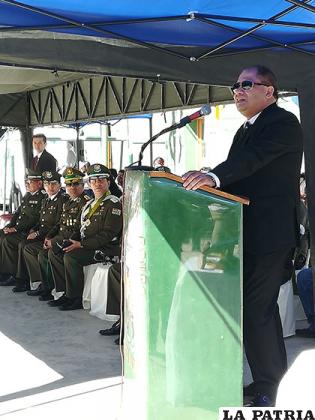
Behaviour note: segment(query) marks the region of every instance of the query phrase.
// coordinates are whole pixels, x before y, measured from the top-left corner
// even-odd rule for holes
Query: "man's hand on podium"
[[[183,181],[184,179],[183,187],[188,190],[195,190],[203,186],[207,186],[212,188],[216,188],[216,184],[214,180],[211,175],[198,171],[189,171],[182,176]]]

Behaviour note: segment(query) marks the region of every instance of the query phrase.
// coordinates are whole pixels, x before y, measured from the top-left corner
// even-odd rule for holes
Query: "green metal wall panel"
[[[125,370],[124,403],[129,415],[133,405],[137,419],[160,420],[216,419],[221,406],[242,406],[242,367],[241,284],[242,238],[241,234],[242,212],[241,204],[201,191],[186,191],[179,183],[162,178],[153,178],[142,172],[129,172],[126,177],[124,215],[125,230],[124,245],[125,271]]]

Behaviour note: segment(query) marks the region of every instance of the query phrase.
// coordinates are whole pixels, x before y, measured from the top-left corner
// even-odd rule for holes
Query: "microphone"
[[[140,168],[143,170],[152,170],[150,169],[142,169],[145,168],[141,166],[143,155],[143,153],[146,147],[160,136],[175,129],[184,127],[184,126],[193,121],[205,115],[207,115],[211,113],[211,109],[210,105],[204,105],[201,109],[194,113],[181,119],[178,123],[175,123],[169,127],[166,128],[161,131],[152,137],[145,143],[142,146],[139,154],[139,158],[138,162],[135,162],[129,165],[129,170],[139,170]],[[138,167],[133,167],[134,163],[138,163]],[[151,167],[144,167],[147,168],[153,168]]]
[[[211,109],[210,105],[204,105],[201,109],[190,115],[183,118],[176,124],[176,128],[181,128],[189,123],[190,123],[196,119],[197,119],[205,115],[207,115],[211,113]]]

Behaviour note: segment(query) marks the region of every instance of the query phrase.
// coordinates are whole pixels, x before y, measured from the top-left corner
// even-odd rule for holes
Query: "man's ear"
[[[274,89],[274,87],[272,86],[268,86],[266,96],[268,97],[266,98],[270,98],[273,97]]]

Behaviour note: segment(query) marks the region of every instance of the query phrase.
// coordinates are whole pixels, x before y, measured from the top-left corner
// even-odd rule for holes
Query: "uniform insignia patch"
[[[113,208],[112,210],[112,214],[115,215],[116,215],[120,216],[121,214],[121,210],[116,208]]]

